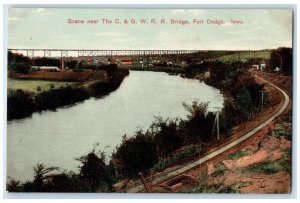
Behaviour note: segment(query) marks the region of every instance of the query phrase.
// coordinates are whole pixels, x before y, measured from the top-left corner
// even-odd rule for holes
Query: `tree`
[[[58,59],[43,57],[36,57],[38,58],[34,58],[32,61],[33,65],[38,66],[54,66],[59,67],[60,65],[60,60]]]
[[[105,154],[102,152],[95,153],[95,149],[93,151],[84,156],[79,157],[81,158],[76,159],[81,162],[82,166],[80,168],[80,176],[83,184],[84,184],[87,191],[92,192],[100,191],[103,192],[108,191],[111,189],[112,179],[109,169],[105,162]]]
[[[47,167],[43,164],[37,164],[34,168],[34,179],[32,182],[28,181],[22,185],[22,191],[27,192],[47,192],[47,181],[46,181],[48,177],[47,175],[51,172],[55,170],[58,170],[58,167]]]
[[[186,110],[190,113],[187,117],[188,117],[188,120],[182,120],[179,125],[180,125],[180,128],[182,136],[183,136],[186,143],[193,143],[201,141],[210,141],[212,137],[212,130],[215,118],[215,115],[211,112],[207,112],[208,104],[209,103],[200,103],[196,101],[194,101],[191,105],[183,104]]]
[[[23,118],[32,114],[34,111],[36,107],[33,98],[33,94],[22,90],[20,89],[16,90],[11,90],[8,92],[7,101],[7,114],[8,120],[14,119],[17,118]]]
[[[31,67],[31,59],[28,57],[26,57],[21,54],[19,54],[13,53],[9,51],[8,54],[8,70],[13,71],[17,73],[20,73],[25,74],[29,72]]]
[[[237,96],[237,102],[239,111],[242,113],[242,119],[247,121],[252,112],[252,108],[253,104],[250,93],[250,91],[245,88],[242,88]]]
[[[6,189],[7,191],[12,192],[20,192],[22,191],[22,187],[21,182],[13,179],[11,179],[7,182]]]
[[[157,118],[155,122],[153,123],[151,127],[152,129],[156,128],[156,132],[154,132],[154,140],[157,144],[158,150],[160,156],[166,156],[170,154],[182,146],[183,142],[183,140],[179,134],[177,120],[164,120],[161,118]]]
[[[143,134],[141,131],[138,131],[135,136],[127,139],[124,135],[121,145],[116,148],[116,152],[114,152],[112,156],[118,175],[124,178],[130,178],[137,177],[139,172],[143,172],[144,173],[148,171],[158,160],[158,153],[157,149],[156,144],[151,136]]]
[[[277,67],[281,68],[284,73],[288,75],[292,75],[293,65],[293,59],[292,50],[293,49],[289,48],[282,47],[275,50],[272,50],[271,54],[271,58],[270,63],[273,69]]]
[[[44,181],[47,177],[46,175],[51,172],[58,169],[58,167],[45,167],[45,165],[43,164],[37,164],[35,168],[34,166],[34,179],[33,183],[36,188],[36,191],[42,191],[42,186],[43,188]]]

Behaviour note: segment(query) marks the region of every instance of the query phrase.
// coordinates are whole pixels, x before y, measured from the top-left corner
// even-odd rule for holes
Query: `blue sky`
[[[232,50],[276,48],[281,46],[292,47],[292,10],[286,9],[176,9],[86,9],[44,8],[11,8],[9,11],[8,25],[9,27],[8,48],[46,48],[69,49],[164,49],[176,50],[178,49],[199,50]],[[165,19],[168,24],[100,24],[68,24],[68,19],[95,20],[100,20],[104,18],[123,21],[133,19],[137,20],[144,19],[148,22],[152,19],[160,20]],[[200,25],[192,23],[193,19],[197,19],[207,21],[207,19],[224,21],[224,25],[210,25],[204,24]],[[179,24],[173,25],[169,23],[171,19],[178,20],[188,20],[191,24],[183,26]],[[231,19],[243,20],[243,25],[233,25]]]

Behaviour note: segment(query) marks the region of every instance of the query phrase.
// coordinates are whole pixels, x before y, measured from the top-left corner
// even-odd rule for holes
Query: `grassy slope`
[[[65,86],[74,84],[74,82],[61,82],[51,81],[33,80],[24,80],[8,79],[7,84],[8,89],[14,89],[12,90],[21,89],[27,91],[36,93],[38,92],[37,89],[38,85],[41,89],[41,91],[46,91],[50,89],[52,84],[53,86],[54,84],[54,88],[58,88],[62,86],[64,87]]]
[[[252,51],[251,50],[249,55],[249,51],[244,51],[238,52],[238,51],[232,54],[230,54],[222,56],[220,55],[219,57],[213,58],[212,59],[212,60],[229,61],[238,61],[242,59],[248,59],[246,60],[253,58],[262,58],[267,60],[270,59],[271,53],[271,51],[266,50],[262,51],[255,51],[257,52]]]

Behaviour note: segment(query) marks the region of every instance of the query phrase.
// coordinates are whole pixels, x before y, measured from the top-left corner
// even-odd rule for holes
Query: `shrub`
[[[292,75],[293,69],[293,52],[291,48],[288,48],[282,47],[275,50],[272,50],[270,63],[273,68],[277,67],[282,68],[282,71],[287,75]]]
[[[246,88],[242,88],[237,96],[237,99],[238,109],[242,114],[242,118],[243,120],[247,120],[249,117],[252,111],[252,106],[253,106],[251,98],[250,93]]]
[[[281,171],[285,171],[290,172],[291,170],[291,151],[289,150],[287,150],[282,156],[281,158],[275,161],[262,163],[258,163],[254,165],[247,167],[243,169],[243,172],[254,173],[259,173],[272,174],[277,173]]]
[[[158,150],[160,156],[166,156],[168,155],[183,145],[183,139],[180,137],[178,129],[178,125],[176,120],[162,120],[162,118],[158,118],[152,125],[152,129],[156,127],[157,131],[154,136],[154,140],[157,144]]]
[[[12,53],[10,50],[8,53],[8,69],[11,71],[18,72],[16,73],[21,73],[25,74],[29,72],[32,63],[30,58],[22,55],[23,54]]]
[[[37,106],[37,110],[41,110],[54,109],[58,107],[76,103],[77,102],[82,101],[88,98],[89,98],[89,91],[82,87],[78,87],[74,88],[67,86],[68,87],[63,87],[59,89],[50,89],[49,91],[41,92],[42,93],[36,95],[35,97],[35,101]]]
[[[157,149],[156,144],[151,136],[143,134],[140,130],[135,136],[127,139],[125,135],[120,146],[116,147],[116,152],[113,153],[113,160],[117,171],[119,176],[126,178],[137,177],[138,173],[141,172],[146,173],[158,160],[158,153]]]
[[[92,96],[101,96],[109,93],[111,89],[111,83],[110,85],[109,81],[98,81],[100,82],[95,82],[90,85],[89,86],[90,91]]]
[[[241,157],[246,156],[252,153],[252,151],[250,150],[242,150],[235,153],[231,154],[226,158],[231,159],[237,159]]]
[[[7,114],[8,120],[10,120],[16,118],[23,118],[32,114],[35,110],[35,104],[33,98],[33,94],[19,89],[17,90],[11,90],[8,92],[7,101]]]
[[[188,115],[188,119],[186,120],[182,120],[179,124],[180,132],[184,139],[185,143],[193,143],[201,141],[211,141],[212,135],[212,131],[215,118],[215,115],[211,112],[207,112],[208,103],[198,103],[197,101],[193,101],[192,105],[183,104],[190,114]]]
[[[80,168],[80,177],[82,182],[85,186],[85,190],[91,192],[99,191],[99,190],[103,192],[105,191],[109,191],[111,188],[112,180],[110,172],[108,167],[105,162],[105,155],[103,152],[99,152],[97,155],[93,149],[93,151],[84,156],[79,157],[81,158],[76,159],[81,162],[82,166]]]

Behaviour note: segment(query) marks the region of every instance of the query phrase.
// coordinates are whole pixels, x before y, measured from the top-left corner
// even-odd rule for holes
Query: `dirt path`
[[[194,168],[223,153],[241,144],[259,131],[266,128],[271,123],[280,115],[286,110],[290,102],[289,96],[281,89],[275,85],[268,81],[260,77],[255,75],[254,77],[259,80],[267,84],[276,89],[276,91],[280,93],[283,99],[278,106],[279,107],[271,108],[267,114],[260,117],[259,121],[258,123],[256,119],[255,126],[251,130],[245,133],[241,136],[229,143],[227,143],[216,150],[212,151],[203,157],[191,163],[182,166],[174,170],[156,175],[153,179],[152,184],[156,185],[160,183],[175,177]],[[139,183],[134,187],[126,191],[132,193],[136,192],[140,192],[144,190],[144,186]]]

